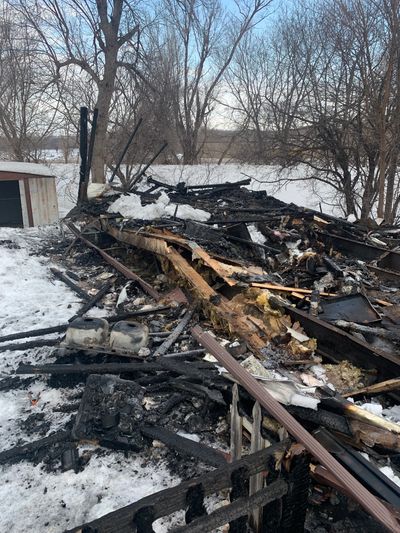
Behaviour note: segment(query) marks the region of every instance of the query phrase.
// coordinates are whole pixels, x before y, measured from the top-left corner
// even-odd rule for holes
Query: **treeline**
[[[9,0],[3,5],[0,20],[0,135],[6,138],[14,159],[34,160],[44,139],[54,135],[70,140],[76,134],[80,105],[99,110],[92,171],[93,181],[103,181],[105,164],[112,169],[135,125],[143,118],[142,128],[128,151],[121,172],[133,172],[134,165],[151,157],[166,140],[168,144],[159,161],[189,164],[201,162],[211,129],[217,125],[230,128],[232,133],[218,155],[220,162],[226,153],[245,163],[274,164],[289,168],[303,164],[308,172],[285,174],[285,179],[309,179],[311,184],[322,183],[331,201],[341,206],[345,215],[355,214],[365,220],[373,214],[391,223],[395,222],[400,201],[398,166],[400,151],[400,0],[301,0],[283,3],[271,0],[239,0],[229,8],[220,0],[155,0],[151,3],[127,0]]]

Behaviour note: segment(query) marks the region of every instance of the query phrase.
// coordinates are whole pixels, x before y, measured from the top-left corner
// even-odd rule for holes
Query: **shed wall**
[[[29,227],[29,221],[27,208],[26,197],[25,184],[24,180],[18,180],[20,193],[23,221],[23,226],[25,227]]]
[[[59,217],[58,212],[58,206],[55,182],[55,178],[31,178],[29,181],[29,185],[31,198],[33,218],[34,226],[52,223],[57,221]]]

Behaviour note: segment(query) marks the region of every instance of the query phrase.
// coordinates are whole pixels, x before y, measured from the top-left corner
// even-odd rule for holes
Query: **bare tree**
[[[337,204],[345,215],[356,214],[366,221],[377,206],[378,215],[391,222],[394,218],[399,201],[396,195],[399,188],[397,170],[399,151],[399,108],[400,104],[399,81],[399,0],[317,0],[313,2],[299,2],[296,10],[289,12],[277,25],[273,39],[266,42],[269,68],[246,61],[246,50],[240,63],[234,64],[230,74],[238,108],[251,130],[260,128],[264,138],[272,140],[275,160],[289,167],[303,163],[311,169],[307,179],[321,183],[335,194]],[[304,180],[304,175],[291,179]]]
[[[121,0],[18,0],[17,6],[38,34],[48,55],[55,66],[57,75],[61,76],[62,71],[72,66],[81,69],[90,81],[95,90],[95,106],[98,110],[98,119],[96,137],[93,152],[92,179],[95,183],[105,181],[104,165],[107,142],[107,132],[110,109],[118,68],[123,67],[140,76],[136,61],[140,34],[139,17],[135,4]]]
[[[12,17],[9,9],[4,9],[0,21],[0,131],[6,139],[13,157],[16,161],[37,161],[44,140],[52,134],[57,126],[57,101],[50,83],[52,72],[38,51],[37,43],[23,20]]]
[[[224,75],[246,33],[266,16],[266,9],[273,0],[249,0],[237,2],[237,14],[229,13],[224,10],[220,0],[162,0],[160,20],[157,36],[157,46],[152,47],[157,51],[159,64],[169,64],[171,80],[170,89],[175,126],[183,152],[183,163],[190,164],[197,162],[201,148],[199,132],[206,130],[209,117],[215,102],[215,97]]]

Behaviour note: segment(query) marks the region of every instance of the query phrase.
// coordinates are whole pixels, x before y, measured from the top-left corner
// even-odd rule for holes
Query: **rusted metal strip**
[[[400,532],[400,526],[392,513],[342,466],[313,436],[270,395],[266,388],[262,385],[248,372],[210,335],[202,330],[201,326],[195,326],[192,330],[193,337],[223,365],[238,382],[279,422],[284,426],[286,430],[312,454],[339,482],[347,487],[352,497],[356,501],[373,517],[390,531],[395,532]]]
[[[77,238],[78,238],[88,246],[95,250],[100,254],[103,259],[120,272],[127,278],[138,282],[144,291],[157,301],[161,300],[161,295],[149,284],[141,278],[141,277],[134,273],[124,265],[114,258],[99,248],[88,240],[84,238],[77,228],[73,224],[69,223],[67,225]]]

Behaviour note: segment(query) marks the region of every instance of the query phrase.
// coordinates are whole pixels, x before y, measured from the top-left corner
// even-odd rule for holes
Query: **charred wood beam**
[[[176,374],[186,376],[200,380],[210,381],[214,375],[209,372],[209,367],[207,366],[203,369],[200,361],[196,366],[192,363],[176,362],[171,359],[165,360],[159,359],[154,362],[116,363],[82,364],[65,364],[21,365],[16,369],[16,374],[20,375],[39,374],[63,375],[74,374],[114,374],[144,372],[168,371]],[[198,389],[199,393],[205,394],[204,390]],[[189,387],[195,387],[194,384]]]
[[[57,338],[55,339],[39,339],[22,343],[11,343],[0,346],[0,352],[8,351],[12,351],[25,350],[39,347],[52,346],[58,345],[62,338]]]
[[[139,276],[133,272],[120,262],[83,237],[77,228],[71,223],[67,224],[68,228],[72,231],[74,235],[78,238],[85,244],[99,253],[103,259],[120,272],[128,279],[136,281],[141,287],[144,291],[157,301],[161,299],[161,295],[149,284],[145,281]]]
[[[318,349],[322,354],[335,362],[342,360],[349,360],[357,366],[369,369],[377,369],[379,374],[380,380],[400,373],[400,356],[388,353],[375,349],[369,344],[338,328],[328,323],[310,315],[305,312],[288,305],[284,305],[285,310],[289,314],[293,321],[298,321],[308,335],[317,339],[318,343]]]
[[[143,121],[143,117],[140,117],[131,134],[129,137],[127,142],[120,156],[109,180],[109,183],[112,183],[120,167],[128,149],[132,142]]]
[[[279,404],[257,380],[248,372],[211,336],[203,331],[200,326],[195,326],[192,330],[193,335],[199,343],[215,356],[218,360],[243,387],[295,438],[340,482],[348,486],[355,501],[359,503],[367,512],[388,529],[392,531],[400,532],[400,527],[396,519],[391,512],[341,465],[296,419],[292,417],[284,407]]]
[[[190,457],[194,457],[205,463],[216,467],[220,467],[226,464],[226,458],[219,452],[203,444],[196,442],[172,432],[165,428],[158,426],[140,427],[141,433],[148,438],[158,440],[162,442],[172,449],[179,453]]]
[[[328,246],[333,246],[333,248],[351,257],[356,257],[364,261],[371,262],[369,261],[377,260],[377,267],[381,269],[386,269],[397,272],[400,272],[400,252],[389,251],[385,248],[371,245],[356,240],[334,235],[330,233],[319,232],[318,234]]]
[[[71,322],[78,317],[83,315],[100,301],[110,290],[113,284],[113,281],[108,281],[102,286],[94,296],[87,301],[87,303],[82,306],[78,313],[69,319],[69,322]]]
[[[246,179],[236,182],[229,182],[221,184],[209,184],[203,185],[185,186],[185,190],[204,190],[208,189],[217,190],[231,188],[238,188],[242,186],[248,185],[251,183],[251,179]],[[169,190],[175,191],[177,190],[177,186],[170,185],[165,183],[158,180],[153,177],[148,177],[147,182],[157,186],[157,187],[161,187],[165,188]]]
[[[161,345],[157,349],[152,356],[157,357],[163,356],[176,341],[187,326],[191,319],[195,310],[190,309],[186,311],[184,316],[175,328]]]
[[[282,480],[278,480],[249,497],[239,498],[233,502],[226,506],[221,507],[207,516],[207,517],[196,519],[188,525],[174,529],[174,533],[202,533],[214,531],[225,524],[236,520],[247,515],[253,508],[262,507],[273,501],[277,500],[284,496],[287,490],[287,484]]]
[[[52,267],[50,270],[55,277],[64,283],[70,288],[79,296],[83,299],[87,301],[91,298],[88,293],[87,293],[82,289],[77,284],[72,281],[63,273],[57,269]]]
[[[16,374],[20,375],[37,374],[65,375],[74,374],[111,374],[130,373],[155,371],[162,370],[161,366],[154,363],[105,363],[101,364],[55,364],[33,365],[21,365],[16,369]]]
[[[79,140],[80,162],[79,182],[78,199],[78,205],[82,203],[87,200],[85,193],[85,182],[87,170],[88,139],[88,107],[80,107],[80,117]]]
[[[152,507],[154,512],[154,520],[170,514],[186,507],[186,494],[189,489],[201,483],[204,489],[205,496],[212,494],[231,487],[231,474],[240,467],[248,468],[249,476],[264,471],[269,457],[282,457],[289,444],[286,440],[233,463],[227,464],[211,472],[184,482],[175,487],[160,491],[84,525],[74,528],[65,533],[81,533],[93,531],[100,533],[132,533],[132,519],[138,511],[145,507]]]
[[[0,452],[0,464],[4,464],[11,461],[22,460],[29,455],[34,453],[42,448],[49,446],[53,444],[70,440],[73,440],[71,436],[71,432],[62,430],[41,439],[32,442],[17,446],[7,450]]]

